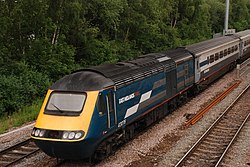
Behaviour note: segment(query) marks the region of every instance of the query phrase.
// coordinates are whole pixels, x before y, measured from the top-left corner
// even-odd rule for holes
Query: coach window
[[[224,52],[224,56],[227,56],[227,49],[225,49]]]
[[[238,50],[238,46],[236,44],[235,46],[235,51],[237,51]]]
[[[211,55],[210,58],[210,63],[213,63],[214,61],[214,55]]]
[[[223,51],[220,51],[220,58],[223,58],[224,54],[223,55]]]
[[[228,48],[228,55],[231,54],[231,48]]]
[[[215,61],[219,59],[219,53],[216,53],[215,56]]]
[[[246,40],[244,43],[244,46],[246,46]]]
[[[105,105],[104,96],[101,94],[99,94],[98,101],[98,109],[99,115],[104,115],[105,113]]]
[[[207,61],[209,65],[210,62],[210,57],[207,57]]]
[[[232,48],[232,53],[236,51],[234,45]]]

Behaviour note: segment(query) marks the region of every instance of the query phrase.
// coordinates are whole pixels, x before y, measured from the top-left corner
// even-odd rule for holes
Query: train
[[[224,36],[162,52],[142,55],[133,60],[120,62],[113,64],[104,64],[72,72],[55,82],[48,90],[31,135],[36,145],[49,156],[64,159],[84,159],[89,158],[102,159],[113,153],[121,145],[132,139],[136,134],[147,127],[163,118],[201,91],[214,81],[229,71],[235,68],[236,64],[241,62],[250,57],[250,30],[246,30],[228,36]]]

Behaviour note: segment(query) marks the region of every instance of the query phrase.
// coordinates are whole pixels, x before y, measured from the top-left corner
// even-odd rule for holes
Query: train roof
[[[126,85],[138,80],[145,78],[149,76],[160,72],[165,71],[167,72],[175,69],[175,62],[164,54],[162,53],[153,53],[145,55],[139,56],[139,58],[134,60],[116,63],[117,64],[105,64],[98,66],[92,67],[86,70],[96,71],[94,72],[100,73],[107,78],[111,79],[116,87],[119,88]]]
[[[163,53],[165,54],[176,62],[176,64],[178,64],[184,61],[186,61],[193,58],[193,56],[188,52],[189,51],[184,48],[186,47],[179,47],[175,49],[169,50]]]
[[[51,88],[52,90],[73,91],[87,91],[100,90],[112,86],[116,86],[116,88],[119,88],[135,81],[140,80],[144,78],[162,71],[166,71],[167,72],[175,69],[175,62],[164,54],[162,53],[152,53],[154,54],[142,55],[137,59],[123,62],[119,62],[115,64],[105,64],[88,68],[89,69],[84,69],[76,71],[71,74],[67,75],[53,84]]]
[[[110,79],[105,77],[101,74],[93,71],[79,71],[65,76],[59,80],[54,83],[51,88],[52,90],[69,91],[75,91],[80,92],[98,90],[102,89],[111,85],[114,85],[114,82]]]
[[[192,53],[193,54],[197,56],[202,53],[210,50],[211,49],[225,45],[231,42],[239,40],[236,36],[225,36],[221,37],[215,38],[205,41],[190,45],[186,46],[186,49]]]
[[[249,37],[250,35],[250,30],[244,30],[246,31],[242,31],[235,34],[235,36],[241,37],[242,38]]]

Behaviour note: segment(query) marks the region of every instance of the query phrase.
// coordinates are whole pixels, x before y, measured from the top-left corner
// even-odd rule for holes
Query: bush
[[[5,132],[7,130],[13,127],[16,127],[21,125],[27,122],[32,121],[38,116],[39,112],[40,109],[43,101],[43,99],[35,99],[33,103],[31,105],[25,106],[19,111],[14,113],[10,116],[5,115],[5,116],[0,117],[1,126],[0,127],[0,134]]]
[[[47,76],[41,73],[34,71],[28,70],[30,71],[25,71],[18,76],[14,75],[0,75],[0,81],[1,79],[0,86],[0,116],[5,115],[9,115],[13,113],[15,111],[17,111],[25,105],[30,104],[34,101],[33,100],[44,95],[47,89],[50,84],[50,81]]]

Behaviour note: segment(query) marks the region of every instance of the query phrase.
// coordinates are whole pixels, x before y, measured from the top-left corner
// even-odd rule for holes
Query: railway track
[[[190,149],[179,161],[174,167],[187,166],[215,166],[215,167],[219,166],[227,152],[230,147],[236,138],[242,128],[249,118],[250,115],[249,108],[245,108],[240,105],[241,109],[235,107],[238,102],[240,103],[241,98],[246,95],[250,93],[250,85],[248,85],[238,97],[234,101],[208,129],[200,138]]]
[[[0,165],[1,167],[5,167],[13,165],[17,163],[27,157],[33,154],[34,154],[40,150],[34,143],[31,138],[26,140],[21,142],[15,145],[1,151],[0,152]]]
[[[239,68],[240,72],[239,70],[239,76],[242,77],[246,75],[250,72],[250,58],[246,60],[241,64],[240,65],[240,70]]]

